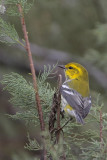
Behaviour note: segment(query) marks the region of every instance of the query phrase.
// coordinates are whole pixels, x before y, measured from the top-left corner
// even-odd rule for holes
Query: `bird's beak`
[[[59,68],[65,69],[65,66],[63,65],[58,65],[58,67],[61,67]]]

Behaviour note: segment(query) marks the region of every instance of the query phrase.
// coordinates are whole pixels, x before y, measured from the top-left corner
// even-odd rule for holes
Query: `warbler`
[[[73,62],[72,62],[65,65],[59,65],[60,68],[64,69],[65,75],[66,80],[65,81],[62,85],[60,89],[61,95],[61,104],[62,108],[61,110],[66,112],[66,113],[72,117],[73,115],[76,119],[76,121],[82,124],[84,124],[84,120],[83,120],[88,114],[90,110],[91,106],[91,98],[89,90],[89,82],[88,73],[86,69],[80,64]]]

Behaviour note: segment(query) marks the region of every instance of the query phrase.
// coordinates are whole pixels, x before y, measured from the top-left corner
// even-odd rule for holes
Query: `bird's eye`
[[[70,66],[69,69],[73,69],[74,68]]]

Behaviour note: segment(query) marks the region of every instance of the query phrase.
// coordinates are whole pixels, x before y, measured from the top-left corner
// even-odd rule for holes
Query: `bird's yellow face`
[[[86,69],[81,65],[77,63],[71,62],[73,63],[67,63],[69,64],[65,65],[65,74],[67,79],[78,79],[78,78],[82,80],[85,80],[83,79],[88,80],[88,73]]]
[[[67,85],[71,88],[72,88],[82,95],[84,97],[90,96],[89,95],[89,84],[88,73],[86,69],[81,65],[77,63],[71,62],[73,63],[69,63],[65,65],[66,66],[60,65],[59,67],[64,69],[65,71],[65,73],[66,81],[65,81]]]

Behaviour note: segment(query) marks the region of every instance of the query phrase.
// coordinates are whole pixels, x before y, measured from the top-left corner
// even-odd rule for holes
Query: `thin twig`
[[[28,35],[26,27],[25,20],[22,7],[21,4],[18,4],[18,9],[21,16],[20,15],[22,28],[24,35],[24,37],[26,45],[26,50],[28,53],[29,60],[30,64],[30,67],[32,75],[33,83],[35,91],[35,96],[38,112],[40,122],[41,130],[42,131],[46,130],[45,129],[45,125],[43,117],[42,107],[40,101],[40,99],[38,91],[37,82],[36,78],[34,65],[33,62],[31,50],[29,41],[28,36]],[[46,156],[45,143],[44,146],[44,160],[46,160]],[[44,137],[43,140],[44,142]]]

